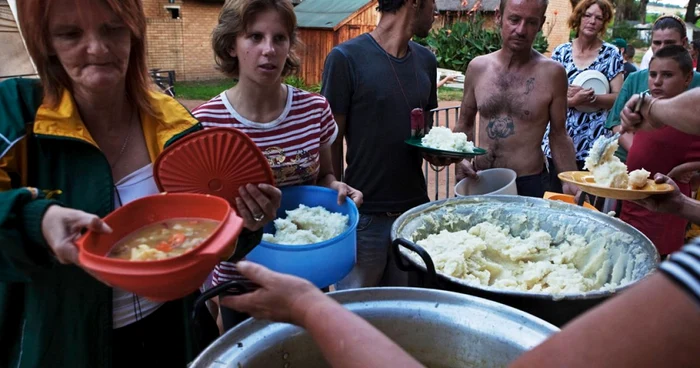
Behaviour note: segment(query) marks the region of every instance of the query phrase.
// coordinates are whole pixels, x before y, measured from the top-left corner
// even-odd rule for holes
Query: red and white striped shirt
[[[338,129],[328,102],[323,96],[287,86],[287,100],[284,110],[278,118],[270,122],[262,123],[251,121],[241,116],[228,101],[225,92],[194,109],[192,113],[205,128],[216,127],[229,127],[242,131],[252,139],[265,155],[273,172],[278,187],[302,184],[315,185],[320,167],[320,149],[332,144],[337,137]],[[214,286],[231,280],[244,278],[236,270],[232,262],[222,262],[215,267],[212,282]]]
[[[234,128],[243,132],[253,140],[267,158],[274,175],[278,187],[301,184],[315,184],[319,172],[320,164],[319,156],[320,148],[332,144],[336,138],[338,129],[327,100],[323,96],[287,86],[288,92],[286,106],[278,118],[270,122],[261,123],[251,121],[243,117],[235,110],[226,97],[225,92],[194,109],[192,113],[205,128],[214,127],[225,127]]]

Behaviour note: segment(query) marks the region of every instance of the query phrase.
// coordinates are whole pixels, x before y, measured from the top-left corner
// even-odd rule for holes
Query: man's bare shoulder
[[[495,61],[494,53],[490,53],[490,54],[478,56],[470,61],[467,70],[468,73],[482,73],[486,71],[489,66]]]
[[[538,66],[541,70],[547,73],[566,73],[565,68],[560,63],[545,56],[539,53],[537,53],[533,60]]]

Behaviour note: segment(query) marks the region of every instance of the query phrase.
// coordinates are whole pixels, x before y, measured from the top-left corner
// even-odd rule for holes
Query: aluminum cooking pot
[[[345,307],[371,323],[427,367],[433,368],[462,367],[504,367],[524,352],[539,344],[550,335],[558,331],[553,325],[513,308],[476,297],[436,290],[412,288],[369,288],[337,292],[329,294]],[[275,368],[298,367],[312,368],[329,367],[310,336],[302,329],[293,325],[250,319],[225,334],[212,344],[192,363],[191,368]]]
[[[418,282],[422,287],[436,288],[479,296],[523,310],[558,326],[563,325],[609,297],[645,277],[655,270],[659,260],[658,252],[651,241],[633,227],[611,216],[566,203],[519,196],[472,196],[437,201],[417,207],[405,213],[395,221],[391,232],[393,256],[401,270],[416,272],[420,277]],[[610,258],[619,273],[610,272],[609,278],[623,276],[630,281],[615,288],[582,293],[567,293],[557,294],[524,292],[471,284],[461,279],[437,272],[428,251],[414,243],[444,229],[452,231],[467,230],[484,220],[509,226],[513,235],[530,230],[544,230],[551,235],[555,243],[563,239],[566,234],[579,234],[589,241],[595,240],[608,242]]]

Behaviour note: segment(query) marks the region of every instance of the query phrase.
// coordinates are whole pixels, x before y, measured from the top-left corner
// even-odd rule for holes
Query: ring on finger
[[[254,215],[253,218],[256,222],[260,222],[264,219],[265,215],[264,214],[260,214],[258,215]]]

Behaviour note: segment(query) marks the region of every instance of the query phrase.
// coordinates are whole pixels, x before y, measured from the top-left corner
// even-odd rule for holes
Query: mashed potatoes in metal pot
[[[574,235],[568,236],[565,241],[556,246],[552,246],[552,237],[546,231],[533,231],[523,238],[512,236],[508,229],[488,222],[482,222],[466,230],[455,232],[444,230],[417,242],[427,250],[435,263],[436,269],[445,274],[484,286],[525,291],[557,293],[584,292],[599,289],[605,285],[611,265],[608,259],[606,248],[600,244],[587,244],[582,236]]]
[[[632,235],[614,230],[591,219],[587,221],[578,221],[565,211],[559,213],[544,208],[539,210],[526,204],[505,203],[500,205],[481,206],[475,213],[467,203],[445,207],[437,207],[409,222],[408,228],[419,223],[406,238],[425,248],[433,260],[436,270],[443,275],[463,280],[468,284],[479,287],[556,295],[585,293],[602,290],[613,290],[634,280],[639,271],[650,261],[641,248],[632,246],[635,239]],[[422,265],[422,260],[415,252],[406,252],[407,256]]]

